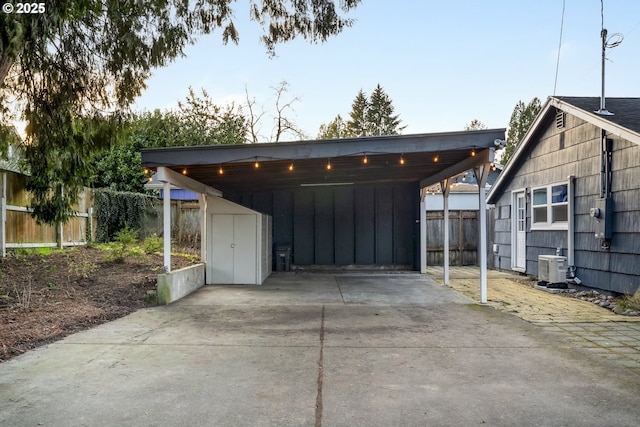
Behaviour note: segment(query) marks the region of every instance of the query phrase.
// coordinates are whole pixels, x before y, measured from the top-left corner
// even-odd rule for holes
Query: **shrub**
[[[162,238],[158,236],[155,233],[149,236],[144,240],[142,245],[143,249],[146,254],[152,254],[157,253],[162,251],[164,243]]]
[[[131,250],[131,246],[137,242],[137,231],[129,228],[130,227],[126,226],[115,234],[117,244],[115,246],[107,257],[107,260],[115,262],[120,263],[124,262],[126,256],[130,255]]]
[[[96,189],[94,192],[94,204],[97,222],[96,233],[96,240],[99,242],[107,242],[117,238],[117,233],[125,228],[137,231],[142,229],[147,208],[152,203],[153,197],[144,194],[127,192],[120,192],[107,189]]]

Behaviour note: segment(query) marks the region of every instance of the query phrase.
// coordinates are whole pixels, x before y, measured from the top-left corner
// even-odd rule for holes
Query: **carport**
[[[158,171],[156,177],[165,187],[167,194],[172,185],[199,193],[202,214],[202,262],[213,263],[207,241],[207,205],[217,198],[222,198],[272,218],[272,237],[274,245],[288,245],[291,249],[293,263],[298,266],[319,267],[365,266],[379,268],[409,268],[426,273],[426,188],[439,182],[443,190],[445,218],[448,218],[448,192],[452,179],[468,170],[474,170],[479,185],[480,221],[480,248],[486,248],[486,222],[485,183],[497,148],[504,143],[505,129],[456,132],[239,145],[221,145],[148,149],[142,151],[143,167]],[[170,204],[165,200],[165,268],[170,271]],[[486,303],[486,251],[481,250],[479,258],[481,270],[481,300]],[[448,224],[445,224],[445,257],[444,280],[448,284]]]

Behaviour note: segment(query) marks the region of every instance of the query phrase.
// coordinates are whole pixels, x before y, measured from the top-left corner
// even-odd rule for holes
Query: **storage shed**
[[[269,216],[242,206],[219,197],[207,197],[206,214],[208,227],[206,241],[208,245],[207,251],[210,262],[206,262],[206,284],[260,284],[268,277],[271,272],[272,261],[271,256],[271,220]]]

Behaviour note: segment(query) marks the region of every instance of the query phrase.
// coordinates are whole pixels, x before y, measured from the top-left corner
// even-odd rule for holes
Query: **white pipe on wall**
[[[575,244],[574,240],[575,234],[575,220],[574,216],[575,212],[575,206],[574,202],[575,192],[575,175],[569,175],[568,180],[568,225],[567,248],[567,262],[570,267],[574,266]]]

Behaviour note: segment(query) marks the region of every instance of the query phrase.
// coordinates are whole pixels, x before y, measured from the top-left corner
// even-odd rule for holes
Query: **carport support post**
[[[199,192],[198,197],[200,209],[200,229],[201,233],[200,237],[201,243],[201,260],[199,261],[206,263],[207,257],[207,196]]]
[[[448,178],[443,180],[440,184],[443,197],[444,215],[444,260],[444,285],[447,286],[449,285],[449,266],[450,262],[449,255],[449,210],[448,199],[450,188],[450,179]]]
[[[485,188],[490,169],[490,164],[488,163],[481,166],[474,168],[474,172],[479,188],[479,210],[480,232],[478,249],[480,269],[480,301],[483,305],[487,303],[487,231],[486,208],[486,192]]]
[[[170,193],[171,186],[169,182],[165,181],[163,185],[163,224],[164,262],[164,266],[167,273],[171,271],[171,191]]]
[[[427,271],[427,242],[426,237],[427,237],[426,214],[426,197],[427,189],[423,187],[420,191],[420,272],[424,275]]]

